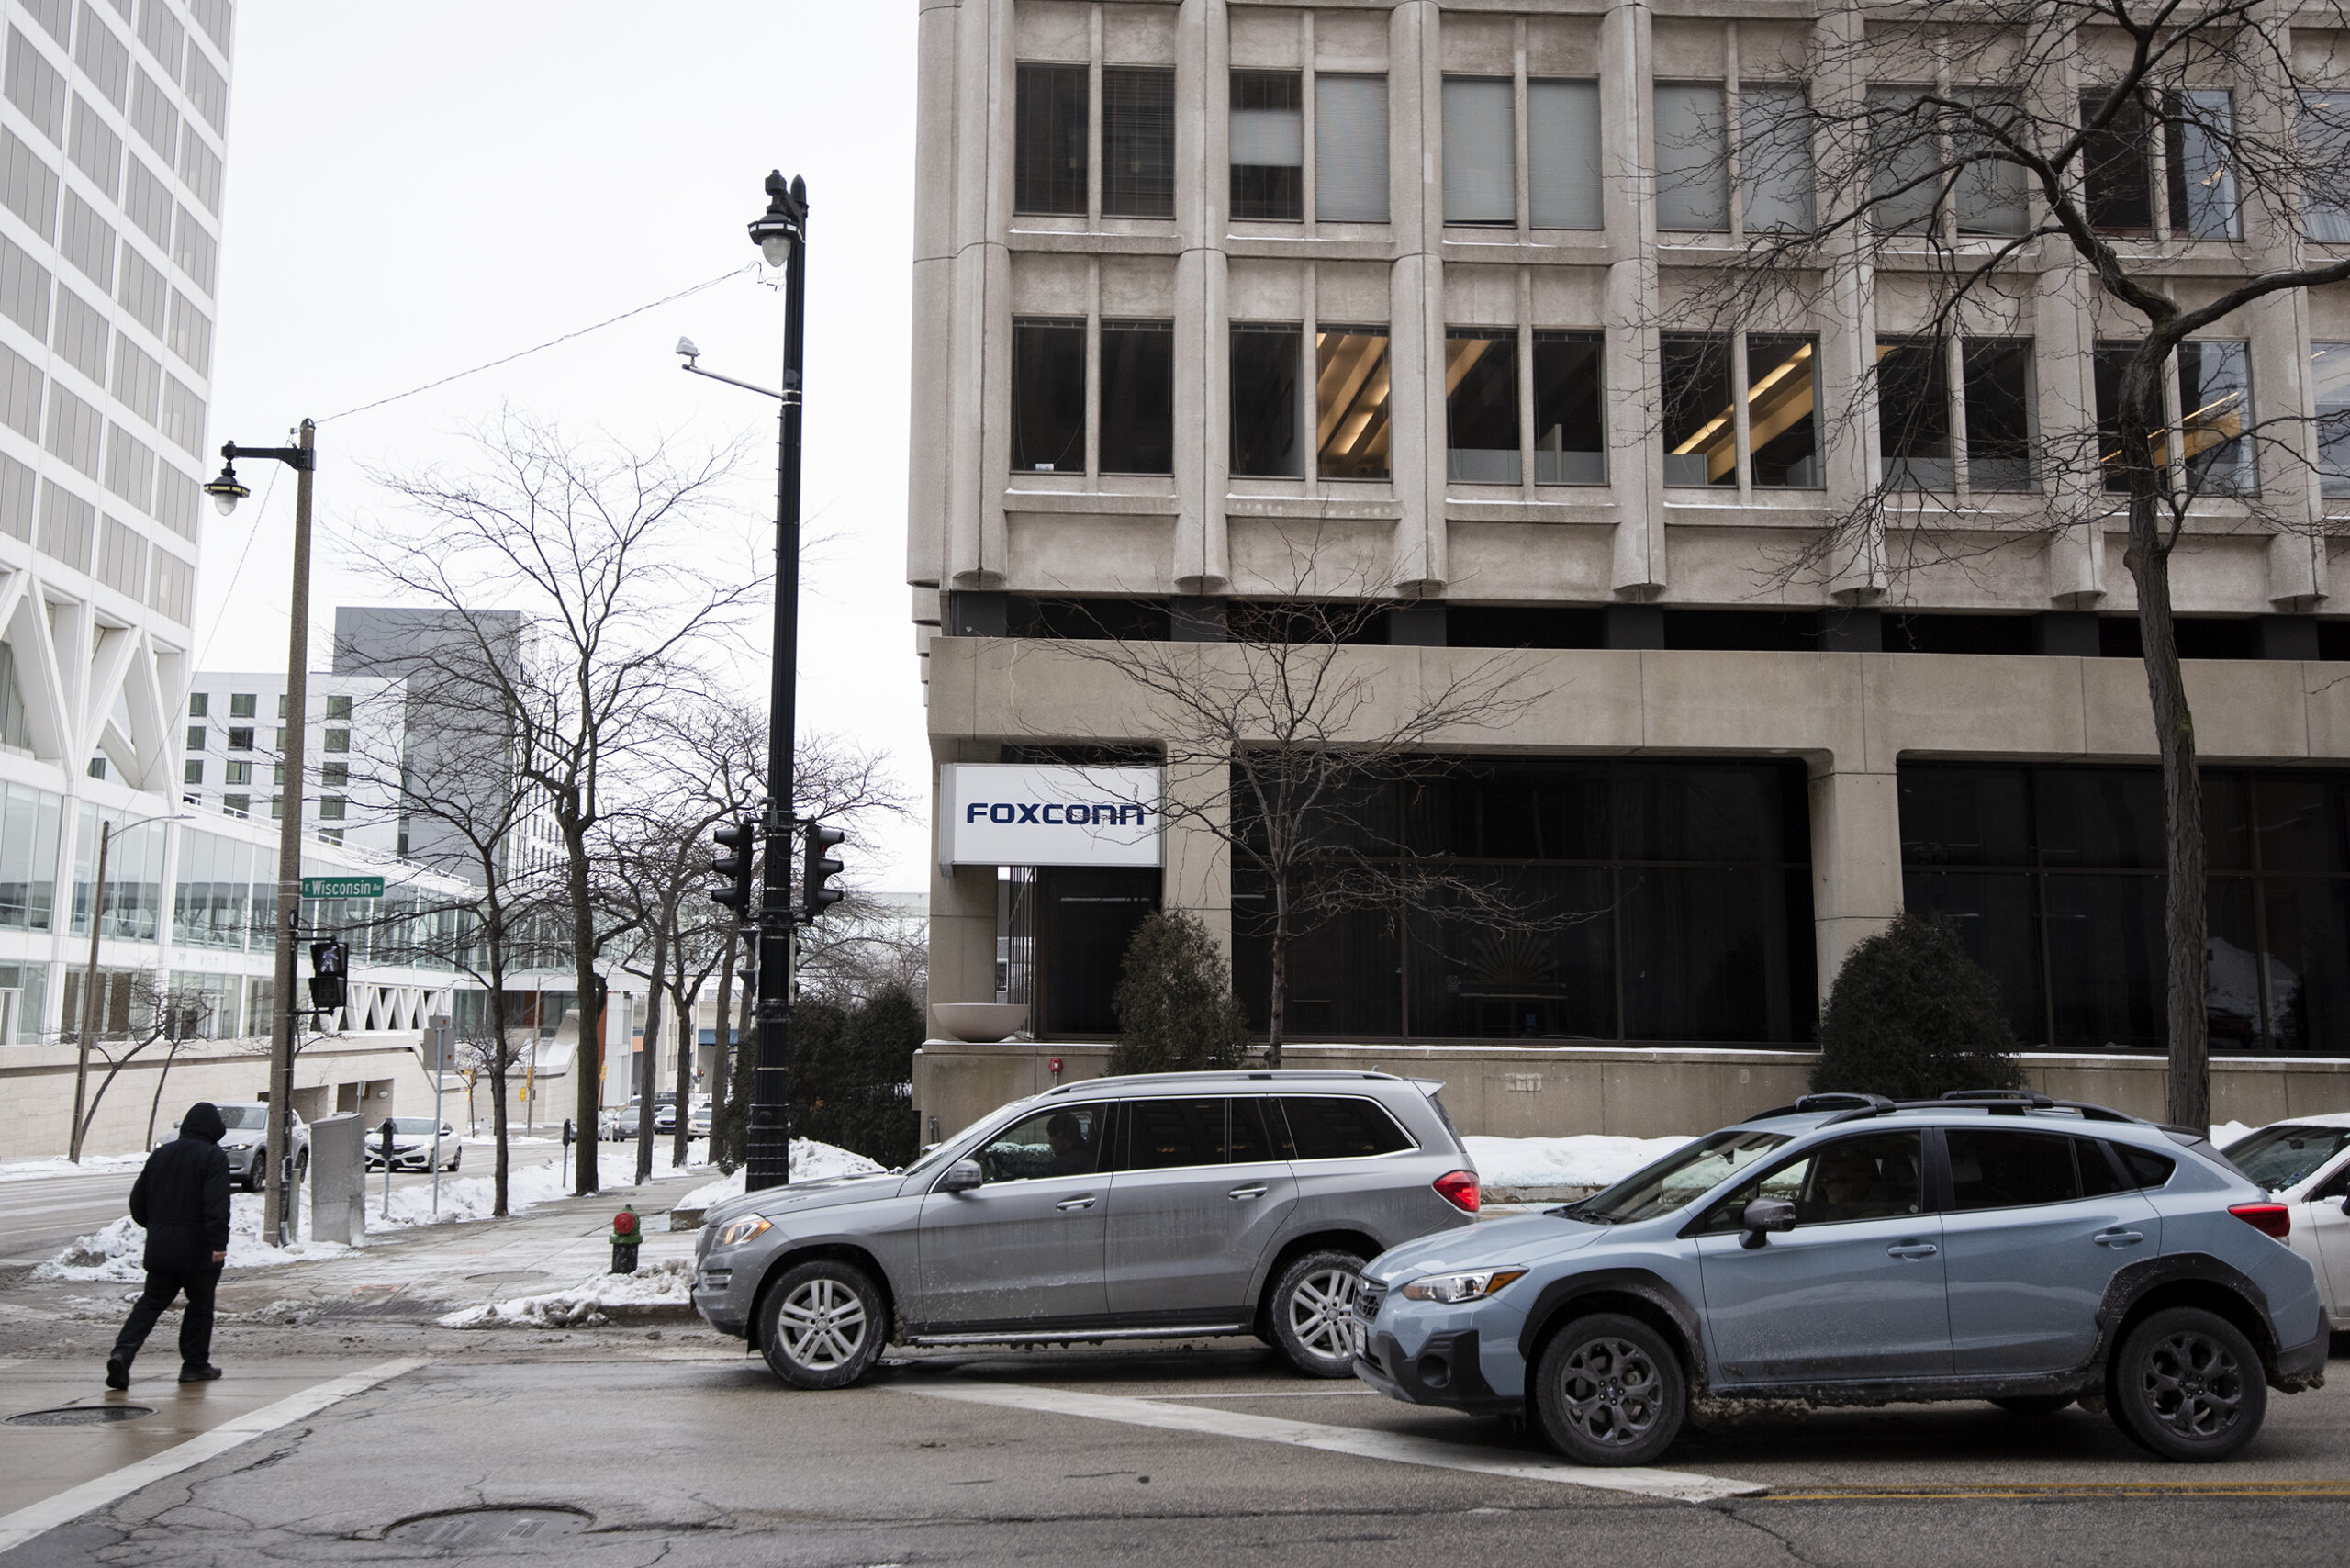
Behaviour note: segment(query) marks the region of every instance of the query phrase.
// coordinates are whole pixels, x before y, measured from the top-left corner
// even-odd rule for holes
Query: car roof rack
[[[1790,1105],[1778,1107],[1745,1119],[1754,1121],[1827,1111],[1835,1112],[1820,1124],[1821,1127],[1908,1110],[1982,1109],[1988,1114],[2020,1116],[2031,1111],[2059,1110],[2074,1112],[2084,1120],[2145,1125],[2143,1119],[2090,1103],[2059,1100],[2028,1090],[1986,1089],[1948,1092],[1938,1098],[1896,1101],[1881,1095],[1844,1092],[1807,1094]]]
[[[1304,1081],[1404,1081],[1394,1074],[1372,1070],[1333,1069],[1289,1069],[1272,1070],[1259,1068],[1115,1075],[1114,1082],[1123,1086],[1147,1086],[1177,1083],[1196,1083],[1211,1080],[1227,1081],[1270,1081],[1291,1082]],[[1114,1080],[1106,1076],[1058,1083],[1037,1097],[1059,1096],[1081,1090],[1099,1090]]]
[[[1793,1103],[1766,1111],[1748,1119],[1760,1120],[1787,1115],[1811,1114],[1823,1111],[1865,1110],[1870,1114],[1881,1114],[1895,1108],[1895,1102],[1886,1097],[1868,1093],[1832,1092],[1805,1095]]]

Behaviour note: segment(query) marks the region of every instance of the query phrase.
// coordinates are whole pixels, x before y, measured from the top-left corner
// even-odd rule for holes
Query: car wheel
[[[837,1389],[862,1380],[878,1361],[886,1338],[886,1316],[878,1292],[862,1269],[835,1260],[815,1260],[788,1270],[767,1293],[760,1308],[759,1344],[770,1369],[785,1383],[802,1389]]]
[[[2061,1395],[2024,1396],[1992,1399],[1989,1403],[2010,1415],[2028,1417],[2038,1417],[2054,1414],[2073,1405],[2076,1396],[2069,1394]]]
[[[1614,1314],[1597,1314],[1575,1319],[1549,1340],[1536,1366],[1538,1412],[1546,1437],[1568,1460],[1588,1465],[1624,1466],[1645,1464],[1662,1453],[1678,1436],[1687,1413],[1686,1381],[1678,1355],[1659,1333],[1636,1318]]]
[[[2266,1390],[2261,1360],[2248,1339],[2222,1316],[2198,1308],[2176,1307],[2155,1312],[2135,1327],[2124,1339],[2109,1371],[2109,1410],[2124,1433],[2160,1457],[2179,1462],[2214,1462],[2232,1457],[2255,1437],[2265,1417]]]
[[[262,1192],[264,1159],[257,1156],[252,1162],[243,1182],[245,1190],[250,1193]]]
[[[306,1178],[309,1152],[305,1148],[297,1153],[295,1159],[295,1180],[297,1184]]]
[[[1354,1358],[1347,1323],[1358,1291],[1363,1259],[1351,1252],[1331,1249],[1306,1253],[1291,1261],[1276,1279],[1269,1294],[1266,1316],[1271,1328],[1273,1344],[1299,1372],[1313,1377],[1336,1378],[1351,1376]]]
[[[452,1159],[447,1168],[450,1173],[454,1174],[460,1170],[462,1159],[462,1148],[453,1154]]]

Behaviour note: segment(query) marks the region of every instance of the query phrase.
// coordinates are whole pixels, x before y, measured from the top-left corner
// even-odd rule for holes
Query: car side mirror
[[[2341,1205],[2345,1216],[2350,1216],[2350,1195],[2345,1195]]]
[[[983,1181],[981,1170],[977,1160],[967,1159],[955,1161],[949,1165],[939,1180],[935,1191],[947,1193],[964,1192],[979,1187]]]
[[[1792,1203],[1783,1199],[1760,1198],[1750,1202],[1743,1209],[1740,1223],[1744,1233],[1740,1244],[1749,1250],[1765,1246],[1769,1233],[1783,1233],[1793,1229],[1796,1223],[1796,1210]]]

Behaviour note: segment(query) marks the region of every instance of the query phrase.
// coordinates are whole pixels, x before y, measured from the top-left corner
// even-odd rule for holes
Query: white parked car
[[[2350,1331],[2350,1113],[2304,1117],[2269,1125],[2232,1144],[2222,1151],[2231,1161],[2288,1206],[2291,1217],[2288,1243],[2315,1268],[2330,1327],[2336,1331]]]
[[[436,1168],[455,1173],[461,1167],[462,1143],[449,1124],[430,1118],[393,1117],[392,1168],[399,1171],[428,1171]],[[365,1169],[375,1171],[385,1167],[383,1138],[379,1125],[369,1129],[365,1143]]]

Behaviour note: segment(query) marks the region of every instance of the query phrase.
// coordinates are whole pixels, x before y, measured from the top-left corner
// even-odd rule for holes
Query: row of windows
[[[252,784],[254,764],[248,761],[229,760],[223,764],[220,783],[230,788],[249,787]],[[345,789],[350,784],[350,766],[346,763],[325,763],[317,769],[321,786],[330,789]],[[201,785],[206,782],[206,764],[203,757],[190,757],[185,765],[185,784]],[[270,766],[272,787],[283,788],[285,765],[278,763]],[[189,735],[192,744],[201,732],[191,730]]]
[[[1608,483],[1604,335],[1599,330],[1457,327],[1446,330],[1447,470],[1451,482],[1521,484],[1528,457],[1537,485]],[[1936,493],[2024,491],[2039,487],[2034,346],[2031,339],[1881,337],[1875,373],[1880,448],[1886,487]],[[1173,322],[1103,319],[1092,331],[1099,370],[1089,410],[1086,319],[1024,317],[1014,321],[1010,460],[1013,471],[1151,475],[1173,471]],[[1384,480],[1391,476],[1389,329],[1382,325],[1317,325],[1310,366],[1300,324],[1235,321],[1229,330],[1230,472],[1237,476],[1307,477],[1304,420],[1312,419],[1313,477]],[[1666,484],[1802,489],[1822,486],[1812,335],[1662,332],[1658,340]],[[2215,339],[2182,344],[2167,370],[2158,462],[2185,470],[2200,494],[2255,494],[2249,344]],[[2311,353],[2322,493],[2350,496],[2350,343],[2315,342]],[[2095,349],[2095,401],[2107,489],[2127,489],[2118,465],[2121,373],[2136,345],[2101,342]]]
[[[251,719],[257,716],[258,693],[229,693],[228,717]],[[348,720],[352,713],[353,697],[348,694],[330,694],[324,698],[324,715],[330,720]],[[188,699],[188,717],[204,718],[210,715],[209,692],[192,692]],[[280,693],[277,699],[276,715],[281,721],[286,716],[287,703],[285,694]]]
[[[1384,75],[1246,69],[1229,73],[1229,214],[1238,220],[1390,221],[1388,85]],[[1602,229],[1604,122],[1596,80],[1465,76],[1446,76],[1441,91],[1443,221],[1449,225],[1515,227],[1521,221],[1518,147],[1526,151],[1524,220],[1535,229]],[[1171,218],[1175,201],[1175,72],[1169,67],[1104,66],[1101,116],[1091,115],[1089,66],[1033,62],[1017,67],[1014,210],[1024,214]],[[1756,232],[1813,226],[1818,184],[1801,84],[1661,81],[1653,84],[1657,227],[1674,232]],[[2221,240],[2241,238],[2230,92],[2199,87],[2129,106],[2087,138],[2082,192],[2092,223],[2114,235]],[[1895,84],[1869,88],[1870,177],[1878,230],[2017,236],[2028,223],[2025,171],[2010,163],[1976,163],[1953,179],[1932,174],[1965,150],[1918,116],[1924,86]],[[2306,94],[2300,134],[2311,149],[2350,148],[2350,99]],[[2302,216],[2311,239],[2350,241],[2350,209],[2313,199]],[[2012,100],[2009,88],[1957,85],[1951,96],[1995,120]],[[2084,125],[2101,112],[2104,94],[2090,89],[2079,98]],[[1313,191],[1305,189],[1308,97],[1315,156]],[[1097,138],[1102,162],[1098,193],[1089,181]],[[1731,126],[1737,126],[1737,179],[1731,180]]]
[[[82,73],[168,162],[180,141],[200,140],[191,127],[185,131],[162,84],[177,84],[216,135],[225,130],[226,77],[202,49],[194,45],[178,18],[162,0],[143,0],[138,9],[135,36],[162,72],[158,79],[133,59],[128,44],[86,0],[30,0],[27,9]],[[62,109],[62,75],[28,39],[20,50],[26,60],[18,64],[19,47],[11,42],[7,89],[10,98],[38,124]],[[197,6],[200,24],[218,40],[227,29],[207,24],[203,12],[225,15],[224,0],[209,0]],[[130,8],[120,0],[107,0],[129,21]]]
[[[173,286],[126,240],[118,247],[113,229],[69,191],[64,194],[66,219],[57,242],[66,259],[199,375],[208,375],[213,326],[210,319],[190,297]],[[0,235],[0,309],[38,340],[50,342],[52,274],[12,241]],[[60,283],[55,292],[78,299],[70,286]],[[91,379],[104,385],[104,364],[100,363]]]
[[[75,570],[92,573],[116,590],[143,601],[179,624],[190,623],[195,567],[158,544],[151,547],[137,532],[110,516],[102,518],[93,504],[49,480],[38,480],[31,468],[0,453],[0,532],[23,542]],[[164,464],[162,473],[176,473]],[[193,535],[192,518],[185,532]]]
[[[231,751],[249,751],[255,750],[255,727],[232,725],[225,728],[225,749]],[[330,728],[323,732],[323,750],[330,755],[347,754],[351,751],[351,731]],[[209,728],[203,725],[192,725],[186,728],[187,749],[191,752],[204,752],[208,746]],[[274,750],[284,751],[285,730],[281,727],[274,731]],[[191,778],[188,782],[199,782],[198,778]]]

